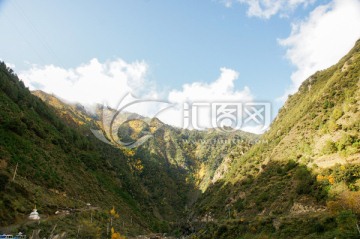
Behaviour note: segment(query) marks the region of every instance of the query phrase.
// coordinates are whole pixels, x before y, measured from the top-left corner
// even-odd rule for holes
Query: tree
[[[114,228],[112,226],[111,231],[111,239],[126,239],[125,236],[121,236],[119,232],[115,232]]]
[[[112,222],[114,218],[119,218],[119,215],[116,211],[114,205],[113,207],[110,211],[110,215],[111,225],[112,227]]]
[[[115,231],[114,227],[112,227],[113,218],[114,219],[119,218],[119,214],[116,211],[114,205],[113,208],[109,211],[110,213],[111,232],[111,239],[126,239],[125,236],[121,236],[120,233]]]

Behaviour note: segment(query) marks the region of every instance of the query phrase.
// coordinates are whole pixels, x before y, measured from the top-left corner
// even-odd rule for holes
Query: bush
[[[351,146],[352,145],[354,141],[354,137],[353,137],[350,135],[344,133],[340,139],[336,144],[337,150],[340,151],[344,150],[347,146]]]
[[[322,187],[316,184],[316,180],[315,178],[307,168],[306,166],[299,166],[296,170],[295,172],[294,179],[298,181],[298,182],[295,189],[297,194],[301,195],[302,194],[311,194],[317,198],[319,200],[320,200],[324,197]]]
[[[327,100],[326,100],[323,105],[323,109],[325,109],[332,108],[334,105],[334,103]]]
[[[343,111],[339,108],[335,108],[333,111],[333,112],[331,117],[335,120],[337,120],[342,117],[343,113]]]
[[[329,141],[326,141],[324,146],[322,150],[322,153],[323,155],[335,153],[337,150],[337,148],[335,144],[332,140],[327,140]]]
[[[336,221],[338,225],[338,234],[339,238],[359,238],[359,232],[358,232],[356,227],[357,221],[357,217],[350,211],[343,211],[337,216]]]
[[[285,166],[285,171],[289,171],[299,165],[298,164],[298,163],[293,160],[289,160],[287,164]]]
[[[334,132],[340,129],[341,128],[340,125],[339,125],[334,121],[336,120],[332,120],[328,121],[327,125],[328,129],[330,132]]]

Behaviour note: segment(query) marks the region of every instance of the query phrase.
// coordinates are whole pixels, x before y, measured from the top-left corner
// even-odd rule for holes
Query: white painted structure
[[[37,211],[36,206],[30,214],[29,217],[30,220],[40,220],[40,217],[38,212]]]

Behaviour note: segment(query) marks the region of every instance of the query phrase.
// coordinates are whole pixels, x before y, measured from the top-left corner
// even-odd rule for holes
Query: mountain
[[[224,176],[229,164],[236,155],[242,154],[248,150],[258,139],[258,135],[253,134],[241,131],[225,132],[214,129],[203,131],[180,129],[167,125],[155,118],[149,119],[128,113],[122,113],[114,119],[114,125],[112,134],[116,139],[125,142],[130,142],[138,139],[147,132],[153,132],[153,139],[147,142],[135,151],[140,152],[142,160],[145,158],[150,160],[155,157],[161,164],[175,167],[178,171],[183,173],[181,177],[191,184],[192,190],[188,190],[189,188],[184,191],[184,187],[177,187],[181,197],[188,194],[188,198],[184,200],[186,207],[190,206],[197,198],[208,186]],[[96,127],[104,132],[109,132],[108,126],[104,122],[110,123],[117,111],[109,108],[105,109],[99,105],[91,114],[78,105],[65,103],[54,96],[41,91],[34,91],[32,93],[54,108],[58,115],[72,125],[76,122],[80,126],[86,125],[85,132],[88,132],[88,127]],[[131,120],[124,120],[127,118],[131,118]],[[161,171],[165,169],[158,169]]]
[[[197,232],[193,238],[358,238],[360,233],[359,222],[360,214],[360,88],[360,39],[353,49],[335,65],[323,71],[319,71],[304,81],[296,94],[290,96],[269,129],[254,146],[243,155],[234,158],[225,176],[209,188],[194,205],[193,226]]]
[[[119,120],[115,122],[116,127],[115,138],[125,140],[134,139],[148,132],[152,132],[154,136],[136,149],[126,149],[105,143],[95,137],[90,129],[101,130],[104,134],[108,130],[104,124],[104,117],[108,117],[112,114],[103,114],[104,110],[115,113],[113,109],[99,107],[92,112],[87,111],[82,105],[66,103],[54,96],[40,91],[30,92],[12,70],[0,63],[0,198],[0,232],[11,232],[17,229],[29,234],[35,229],[41,229],[41,236],[48,236],[56,224],[56,233],[67,232],[68,237],[100,238],[109,234],[110,224],[122,234],[131,235],[153,232],[171,232],[179,234],[182,222],[186,220],[191,206],[213,181],[225,175],[220,165],[226,165],[229,160],[228,155],[247,151],[255,142],[258,136],[239,131],[234,132],[230,135],[214,130],[203,131],[199,132],[179,129],[164,124],[156,119],[151,120],[149,127],[147,118],[137,116],[121,125]],[[35,205],[42,219],[41,224],[34,223],[26,219]],[[129,112],[121,115],[117,120],[129,117]]]
[[[190,238],[357,238],[360,233],[360,70],[360,40],[353,49],[335,65],[325,70],[317,72],[303,83],[296,94],[290,96],[271,126],[270,130],[260,137],[240,131],[226,133],[216,129],[202,131],[179,129],[165,124],[156,118],[150,119],[129,112],[118,114],[116,110],[107,107],[99,106],[91,111],[78,104],[72,104],[40,91],[30,92],[11,69],[0,62],[0,232],[9,232],[20,230],[29,234],[35,229],[41,229],[40,236],[45,237],[51,233],[67,233],[68,237],[93,238],[110,237],[110,226],[124,235],[131,236],[153,232],[169,232],[175,235],[185,235]],[[132,149],[120,147],[118,141],[131,142],[141,138],[147,139],[140,146]],[[42,219],[40,224],[27,220],[27,216],[36,205]]]
[[[115,137],[115,141],[120,140],[124,142],[130,142],[138,139],[147,133],[151,132],[154,138],[145,144],[142,149],[160,156],[163,159],[169,164],[186,171],[189,176],[196,178],[196,184],[204,191],[210,183],[214,182],[223,176],[226,170],[224,170],[235,155],[244,154],[251,146],[257,142],[259,136],[254,134],[238,130],[231,132],[225,132],[221,130],[214,129],[210,129],[203,131],[181,129],[167,125],[156,118],[151,119],[132,113],[122,113],[114,117],[116,110],[98,105],[92,112],[87,111],[83,106],[76,104],[66,103],[55,96],[46,93],[42,91],[33,91],[32,94],[40,98],[44,102],[55,109],[57,115],[71,125],[84,128],[84,131],[88,133],[91,127],[99,129],[104,133],[110,131],[105,123],[110,124],[110,120],[114,120],[111,135]]]
[[[91,133],[88,126],[93,121],[80,106],[68,106],[53,98],[52,104],[57,103],[62,112],[50,107],[37,97],[33,96],[13,72],[1,62],[0,89],[0,126],[0,179],[1,184],[0,201],[0,227],[11,225],[19,226],[25,232],[29,232],[38,225],[29,223],[26,219],[32,209],[36,206],[44,220],[40,227],[45,234],[56,224],[59,231],[66,230],[70,237],[76,235],[79,227],[91,228],[104,234],[110,216],[109,211],[113,206],[121,216],[113,222],[115,226],[123,228],[121,233],[136,234],[143,232],[167,230],[167,224],[157,211],[167,210],[169,217],[174,221],[181,217],[182,205],[176,196],[170,197],[168,201],[159,202],[161,196],[159,192],[153,189],[157,182],[165,190],[171,190],[174,184],[180,185],[185,190],[188,184],[178,171],[170,165],[166,166],[154,161],[142,161],[141,157],[136,153],[116,148],[103,143],[94,137]],[[146,180],[147,175],[153,179],[154,183],[149,185]],[[57,113],[61,113],[65,117],[59,118]],[[58,212],[69,215],[54,215]],[[155,171],[160,178],[153,177]]]

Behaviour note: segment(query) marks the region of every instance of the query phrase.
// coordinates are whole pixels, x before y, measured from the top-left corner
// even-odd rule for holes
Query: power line
[[[61,67],[65,69],[65,68],[62,64],[59,58],[52,48],[50,44],[46,41],[46,39],[32,22],[31,20],[23,9],[20,5],[20,2],[18,5],[17,1],[10,1],[17,10],[23,17],[30,27],[30,29],[38,39],[41,45],[46,49],[49,54]]]

